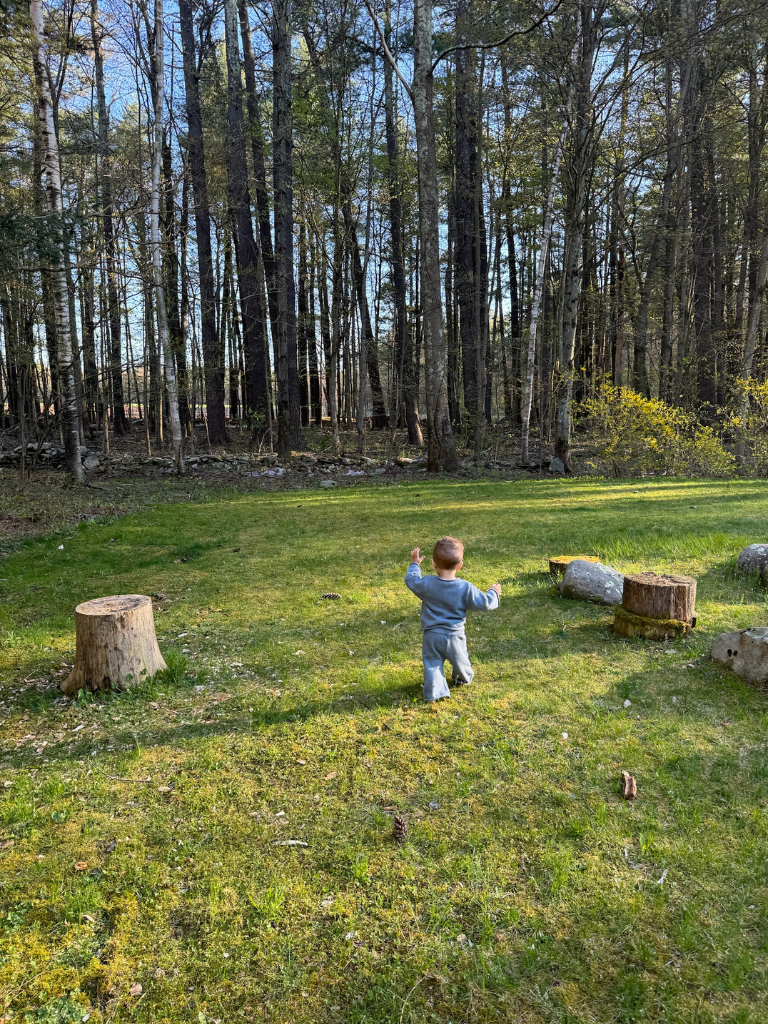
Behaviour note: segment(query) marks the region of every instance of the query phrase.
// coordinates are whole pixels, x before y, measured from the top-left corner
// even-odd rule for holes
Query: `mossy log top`
[[[600,557],[585,555],[569,555],[567,556],[557,556],[549,559],[549,572],[553,574],[558,574],[562,575],[565,571],[569,563],[575,560],[580,560],[595,563],[600,563]]]
[[[622,605],[617,605],[614,610],[615,614],[613,628],[615,634],[628,638],[641,637],[646,639],[663,640],[688,635],[693,630],[693,622],[667,618],[656,618],[637,614],[630,611]]]

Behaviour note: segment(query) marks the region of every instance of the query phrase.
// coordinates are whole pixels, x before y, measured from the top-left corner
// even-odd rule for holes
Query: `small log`
[[[637,794],[637,784],[635,778],[628,772],[626,770],[622,770],[621,774],[622,780],[622,795],[625,800],[631,800],[635,798]]]
[[[61,684],[62,693],[70,694],[85,689],[95,692],[112,688],[125,689],[153,676],[167,667],[157,644],[151,598],[141,595],[122,595],[95,599],[76,606],[76,659],[72,672]]]
[[[571,561],[578,560],[586,561],[596,563],[600,562],[600,557],[584,555],[570,555],[568,556],[557,556],[549,559],[549,571],[551,574],[562,575]]]

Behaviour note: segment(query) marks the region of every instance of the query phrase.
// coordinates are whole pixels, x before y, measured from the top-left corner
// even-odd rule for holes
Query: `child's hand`
[[[492,585],[489,589],[493,591],[499,596],[501,596],[501,593],[502,589],[500,584],[496,583],[496,584]]]
[[[415,547],[411,552],[411,562],[419,564],[423,561],[425,556],[420,556],[420,547]]]

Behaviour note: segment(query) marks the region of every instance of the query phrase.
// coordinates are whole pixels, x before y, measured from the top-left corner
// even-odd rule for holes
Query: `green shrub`
[[[723,446],[721,441],[711,427],[701,425],[693,414],[669,405],[661,400],[646,398],[629,388],[619,388],[605,381],[596,392],[579,403],[575,411],[584,424],[596,456],[608,463],[615,477],[641,476],[648,473],[674,475],[730,476],[733,470],[734,458]]]

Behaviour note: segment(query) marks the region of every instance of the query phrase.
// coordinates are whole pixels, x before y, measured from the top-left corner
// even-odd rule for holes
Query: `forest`
[[[343,0],[200,0],[29,0],[2,0],[0,55],[0,402],[4,443],[34,453],[44,441],[59,440],[74,479],[82,479],[81,444],[139,432],[150,451],[168,450],[182,471],[187,439],[198,427],[211,445],[225,444],[233,424],[249,431],[255,445],[285,454],[301,449],[307,429],[326,429],[336,450],[341,429],[356,431],[360,453],[371,431],[406,431],[408,443],[425,447],[430,471],[453,469],[460,451],[481,455],[492,427],[501,423],[519,439],[519,464],[530,464],[534,437],[547,442],[570,472],[577,415],[628,393],[653,402],[658,415],[709,431],[745,465],[761,466],[766,360],[763,301],[768,271],[765,141],[768,118],[768,11],[763,3],[704,0],[551,0],[534,2]]]

